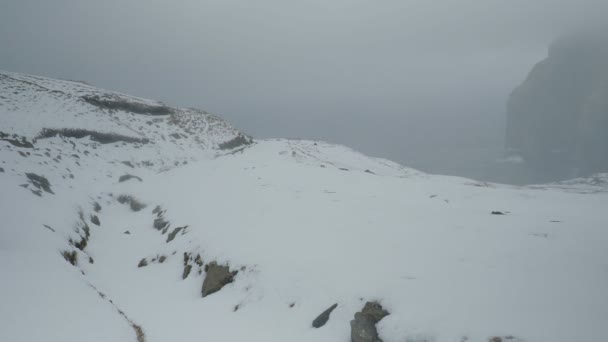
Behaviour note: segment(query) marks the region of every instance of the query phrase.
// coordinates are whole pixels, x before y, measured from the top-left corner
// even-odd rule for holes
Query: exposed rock
[[[138,264],[138,268],[144,267],[148,265],[148,263],[146,259],[144,257],[143,260],[142,258]]]
[[[220,144],[218,146],[220,150],[225,150],[234,149],[238,147],[243,146],[249,145],[253,143],[253,140],[249,137],[243,134],[239,133],[236,137],[230,140]]]
[[[134,175],[128,174],[126,174],[119,177],[119,182],[122,182],[127,181],[131,179],[136,179],[140,181],[141,182],[143,181],[142,178],[139,177]]]
[[[165,261],[167,257],[164,255],[163,255],[159,257],[158,262],[160,263],[164,263],[164,261]]]
[[[1,173],[5,172],[3,168],[1,166],[0,168],[0,172],[3,172]]]
[[[102,98],[97,96],[84,96],[80,98],[90,104],[100,108],[111,110],[121,110],[138,114],[151,115],[168,115],[174,112],[172,108],[165,106],[161,104],[157,105],[150,105],[139,102],[133,102],[116,96],[111,98],[109,97]]]
[[[179,228],[175,228],[170,234],[169,232],[166,242],[168,243],[172,241],[181,230],[185,228],[186,227],[177,227]]]
[[[376,302],[367,302],[361,312],[356,313],[353,320],[350,321],[351,329],[351,341],[354,342],[383,342],[379,337],[376,326],[378,322],[389,314],[386,310],[384,310],[380,304]]]
[[[100,212],[102,208],[101,205],[97,202],[95,202],[93,208],[96,213],[99,213]]]
[[[321,313],[318,317],[313,320],[312,325],[315,328],[319,328],[325,325],[329,319],[330,317],[331,312],[336,308],[337,308],[338,304],[336,303]]]
[[[67,261],[74,266],[78,265],[77,264],[77,253],[74,249],[72,252],[64,251],[63,250],[62,255],[65,259]]]
[[[90,220],[91,220],[92,223],[98,226],[100,226],[100,221],[98,217],[99,216],[93,215],[92,215]]]
[[[122,194],[117,199],[118,203],[124,204],[128,203],[131,209],[132,210],[136,212],[141,210],[145,208],[147,206],[131,196]]]
[[[74,246],[78,248],[80,250],[84,250],[86,247],[88,243],[87,239],[84,237],[82,237],[80,241],[75,243],[74,242]]]
[[[34,148],[34,145],[25,138],[23,137],[15,137],[15,139],[4,138],[0,138],[0,140],[8,142],[13,145],[17,147],[24,148]]]
[[[53,194],[55,193],[51,190],[51,186],[49,181],[43,176],[38,175],[33,173],[26,173],[26,177],[29,179],[30,183],[39,189],[41,189],[48,193]]]
[[[169,225],[169,222],[163,219],[165,218],[162,217],[158,217],[160,218],[155,219],[153,225],[154,228],[158,230],[161,230],[165,228]]]
[[[106,144],[118,142],[135,143],[148,143],[150,139],[119,135],[121,134],[99,132],[85,129],[54,129],[44,128],[39,134],[36,139],[43,139],[58,136],[70,137],[80,139],[88,136],[91,140],[102,144]]]
[[[491,214],[494,215],[505,215],[505,213],[500,211],[492,211]]]
[[[218,291],[222,289],[225,285],[233,282],[234,278],[238,271],[231,271],[227,265],[218,265],[214,262],[207,265],[206,275],[203,283],[202,290],[202,297],[205,297]]]
[[[201,254],[197,254],[197,255],[194,261],[199,267],[202,267],[203,265],[203,261],[201,256],[199,255]]]
[[[192,267],[192,265],[186,265],[184,268],[182,276],[182,279],[185,280],[187,278],[191,271]]]
[[[129,161],[122,161],[121,163],[125,165],[131,167],[129,168],[134,168],[134,165]]]
[[[494,336],[489,338],[488,341],[489,342],[523,342],[525,341],[517,337],[510,335],[502,337],[500,336]]]

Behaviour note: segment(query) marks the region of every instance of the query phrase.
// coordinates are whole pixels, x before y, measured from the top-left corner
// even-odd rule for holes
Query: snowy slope
[[[350,322],[367,301],[378,301],[390,314],[376,325],[383,342],[504,341],[602,341],[608,332],[608,240],[606,208],[608,195],[602,182],[579,181],[535,187],[512,187],[452,177],[427,175],[386,160],[370,158],[345,147],[315,141],[270,140],[219,147],[223,143],[247,138],[217,117],[198,111],[172,108],[170,114],[154,115],[100,108],[82,100],[83,95],[125,100],[155,106],[160,104],[75,83],[0,72],[0,131],[10,135],[0,140],[0,206],[2,221],[0,229],[0,296],[0,341],[139,341],[258,341],[350,341]],[[85,138],[59,136],[35,139],[44,128],[74,128],[110,132],[150,141],[101,143]],[[219,291],[202,298],[202,286],[214,262],[239,273]],[[314,318],[334,303],[338,304],[326,325],[316,330],[310,325]],[[53,193],[38,189],[26,172],[46,177]],[[178,122],[177,116],[190,118],[200,129],[189,133]],[[25,137],[32,147],[21,147],[12,133]],[[122,181],[118,181],[125,173],[141,177]],[[73,267],[62,254],[77,258]],[[174,139],[167,138],[176,131],[185,135]],[[144,124],[151,119],[161,119],[152,125]]]

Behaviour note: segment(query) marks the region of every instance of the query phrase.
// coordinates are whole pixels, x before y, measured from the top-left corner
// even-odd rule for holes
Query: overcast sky
[[[373,155],[388,157],[404,164],[436,172],[467,174],[467,164],[459,161],[476,157],[502,144],[504,105],[510,91],[523,80],[531,67],[545,56],[548,43],[560,34],[604,21],[608,10],[607,0],[297,0],[190,0],[172,1],[150,0],[114,0],[94,1],[72,0],[0,0],[0,69],[67,79],[83,80],[101,87],[160,100],[172,105],[201,108],[227,118],[236,126],[257,137],[297,137],[321,139],[346,144]]]

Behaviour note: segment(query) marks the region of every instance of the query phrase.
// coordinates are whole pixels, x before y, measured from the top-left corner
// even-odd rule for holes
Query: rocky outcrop
[[[40,190],[43,190],[48,193],[53,194],[55,193],[51,190],[51,186],[50,183],[46,177],[32,173],[26,173],[26,176],[31,184]]]
[[[356,313],[353,320],[350,321],[351,329],[351,341],[354,342],[383,342],[379,337],[376,325],[380,320],[389,315],[388,311],[384,310],[380,304],[376,302],[367,302],[361,312]]]
[[[51,138],[57,136],[80,139],[87,137],[92,141],[98,142],[102,144],[108,144],[117,142],[134,143],[138,143],[145,144],[149,142],[149,139],[129,136],[122,135],[114,133],[101,132],[84,129],[78,129],[68,128],[58,129],[44,128],[35,139],[40,139]]]
[[[329,319],[332,311],[336,308],[337,308],[338,304],[336,303],[321,313],[317,318],[313,320],[312,325],[315,328],[319,328],[325,325]]]
[[[129,101],[128,99],[117,96],[108,96],[102,97],[93,95],[91,96],[85,96],[81,97],[82,100],[96,107],[113,111],[120,110],[133,113],[153,116],[158,115],[169,115],[173,113],[173,109],[160,103],[155,105],[148,104],[137,101]]]
[[[239,133],[236,137],[228,141],[219,144],[218,146],[220,150],[228,150],[237,148],[242,146],[246,146],[252,144],[253,142],[254,141],[250,137],[243,134]]]
[[[608,155],[605,151],[608,147],[608,29],[600,32],[581,33],[561,38],[551,45],[547,58],[534,67],[523,84],[515,89],[508,100],[506,142],[507,148],[524,159],[527,167],[531,173],[531,182],[544,182],[589,175],[595,173],[608,171]]]

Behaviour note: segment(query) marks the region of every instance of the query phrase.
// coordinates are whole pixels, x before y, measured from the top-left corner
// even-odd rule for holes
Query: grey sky
[[[0,7],[0,69],[68,79],[84,80],[97,86],[161,100],[173,105],[203,108],[227,118],[238,127],[258,137],[295,137],[318,138],[350,145],[363,151],[436,172],[474,175],[463,160],[475,158],[502,144],[504,104],[511,89],[522,81],[533,64],[543,58],[549,42],[563,32],[601,22],[608,11],[608,0],[382,0],[317,0],[299,1],[277,0],[185,0],[181,1],[141,0],[84,1],[80,0],[2,0]]]

